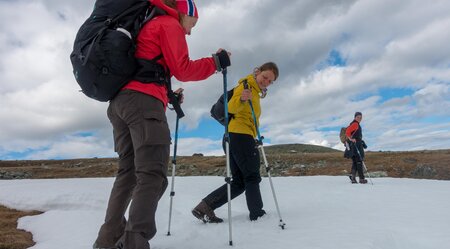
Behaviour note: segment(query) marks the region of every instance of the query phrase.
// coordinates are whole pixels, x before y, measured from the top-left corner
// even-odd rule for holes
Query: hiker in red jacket
[[[360,125],[362,118],[362,112],[356,112],[354,116],[354,120],[350,123],[346,130],[346,134],[351,154],[352,162],[351,179],[352,183],[357,183],[356,178],[356,173],[358,173],[359,179],[359,183],[365,184],[367,181],[365,178],[363,170],[363,162],[365,154],[364,153],[364,147],[366,147],[364,142],[362,139],[362,129]]]
[[[101,227],[93,248],[150,249],[148,241],[156,234],[155,214],[158,202],[168,184],[166,175],[170,150],[170,133],[165,113],[169,100],[167,96],[168,91],[166,82],[173,76],[181,81],[197,81],[205,79],[230,65],[229,53],[224,50],[220,49],[213,56],[196,60],[190,60],[185,36],[190,34],[198,19],[197,8],[192,0],[151,0],[152,4],[165,12],[146,23],[141,30],[137,38],[137,49],[135,55],[138,59],[140,67],[134,81],[130,81],[110,102],[107,113],[113,128],[115,150],[119,156],[119,166],[117,174],[110,196],[104,223]],[[129,215],[127,220],[124,215],[129,206]],[[176,91],[181,95],[181,88]]]

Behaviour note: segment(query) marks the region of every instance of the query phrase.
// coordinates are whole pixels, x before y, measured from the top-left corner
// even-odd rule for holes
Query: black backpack
[[[222,94],[217,101],[212,107],[210,111],[212,117],[216,120],[222,125],[225,126],[225,113],[224,98],[224,94]],[[233,96],[234,88],[228,91],[227,92],[227,103],[229,102],[232,96]],[[228,113],[228,122],[233,118],[233,114]]]
[[[73,51],[70,56],[73,67],[73,73],[84,94],[89,97],[99,101],[107,101],[112,99],[124,85],[134,78],[136,73],[139,69],[139,65],[138,60],[134,57],[135,51],[135,41],[140,29],[145,22],[155,15],[157,8],[150,4],[149,0],[96,0],[93,12],[87,20],[83,23],[78,32],[74,44]],[[154,61],[154,65],[158,68],[152,71],[161,71],[162,75],[166,74],[164,68],[155,62],[159,57],[150,61]]]
[[[216,120],[222,125],[225,125],[225,113],[224,98],[224,94],[222,94],[217,101],[212,107],[210,111],[212,117]],[[227,103],[229,102],[232,97],[234,92],[234,88],[228,91],[227,92]],[[234,119],[234,114],[228,113],[228,124],[233,117]],[[248,84],[246,78],[243,82],[244,86],[244,89],[248,89]]]

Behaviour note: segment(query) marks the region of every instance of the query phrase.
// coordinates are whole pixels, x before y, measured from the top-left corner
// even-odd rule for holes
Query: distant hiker
[[[119,156],[119,169],[109,199],[105,220],[99,231],[94,248],[150,249],[149,240],[156,234],[155,214],[158,202],[168,185],[167,174],[171,140],[165,112],[168,104],[167,89],[166,85],[162,84],[132,80],[110,101],[107,113],[113,127],[115,150]],[[138,35],[135,57],[150,60],[158,56],[157,63],[166,69],[167,74],[158,76],[169,81],[172,75],[181,81],[195,81],[204,80],[216,72],[230,65],[229,55],[226,51],[221,49],[211,57],[194,60],[190,60],[185,36],[190,34],[198,19],[197,8],[192,0],[154,0],[150,2],[167,13],[156,17],[145,24]],[[129,212],[128,221],[124,216],[129,205]]]
[[[354,116],[354,120],[350,123],[346,130],[346,134],[348,146],[348,150],[346,152],[352,160],[351,179],[352,183],[357,183],[356,178],[356,173],[358,173],[359,179],[359,183],[366,184],[367,182],[364,175],[363,161],[365,156],[364,152],[364,148],[366,148],[365,142],[362,139],[362,129],[360,125],[362,118],[362,112],[356,112]]]
[[[230,186],[231,188],[231,200],[245,192],[250,221],[256,220],[266,213],[263,209],[263,204],[261,196],[259,184],[261,180],[260,171],[260,156],[255,139],[257,133],[250,106],[248,100],[252,102],[258,125],[261,112],[260,99],[265,97],[268,87],[278,78],[279,72],[277,65],[271,61],[255,69],[253,73],[239,80],[238,85],[234,88],[233,95],[228,103],[228,112],[234,116],[228,123],[230,142],[230,164],[232,179]],[[209,194],[191,211],[193,215],[204,222],[217,223],[223,222],[223,220],[215,215],[214,210],[227,203],[227,183],[220,187]]]

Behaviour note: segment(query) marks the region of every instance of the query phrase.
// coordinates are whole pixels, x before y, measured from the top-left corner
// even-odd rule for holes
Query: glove
[[[230,58],[226,50],[222,50],[222,51],[212,55],[214,59],[216,66],[216,70],[220,72],[221,71],[231,65]]]
[[[361,142],[364,149],[367,149],[367,146],[364,140],[361,141]]]
[[[174,109],[177,115],[177,118],[181,119],[181,118],[185,116],[185,115],[182,109],[181,108],[180,103],[183,97],[183,96],[182,92],[176,93],[170,90],[168,93],[169,101],[169,102],[173,107],[173,111]]]

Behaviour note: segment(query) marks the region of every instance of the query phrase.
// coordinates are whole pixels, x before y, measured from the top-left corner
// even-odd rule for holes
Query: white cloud
[[[195,153],[201,153],[206,156],[215,155],[224,155],[222,147],[222,141],[220,140],[217,141],[209,139],[199,138],[182,138],[184,139],[179,139],[177,147],[177,155],[191,156]],[[173,156],[173,152],[174,140],[173,142],[171,150]]]
[[[321,1],[265,1],[242,0],[214,1],[196,0],[201,18],[188,39],[191,58],[206,57],[221,47],[232,51],[232,63],[228,75],[228,84],[231,88],[238,79],[251,72],[254,67],[270,60],[279,64],[281,74],[279,80],[272,86],[266,99],[262,100],[263,114],[261,121],[263,134],[273,143],[310,143],[341,148],[338,138],[338,128],[349,123],[355,111],[362,111],[364,115],[363,127],[365,137],[373,150],[391,149],[402,150],[422,148],[450,148],[450,139],[443,139],[449,134],[450,100],[450,34],[447,30],[450,24],[450,4],[444,0],[429,2],[414,0],[392,2],[387,0]],[[107,103],[98,103],[80,94],[72,73],[69,57],[76,31],[92,9],[94,1],[83,0],[78,2],[49,0],[29,1],[0,1],[0,118],[0,156],[13,152],[36,151],[31,157],[74,157],[112,155],[111,127],[106,117]],[[209,117],[209,110],[222,91],[222,75],[218,74],[203,82],[181,83],[175,81],[175,86],[185,88],[184,110],[187,115],[183,118],[182,129],[191,130],[197,128],[202,120]],[[198,137],[180,139],[179,153],[185,155],[196,153],[221,154],[220,142]],[[379,94],[379,89],[411,89],[412,94],[384,99]],[[339,52],[346,64],[340,66],[323,65],[332,50]],[[174,114],[168,113],[170,127],[175,123]],[[94,137],[82,137],[79,133],[92,133]],[[423,146],[425,138],[430,140]],[[16,25],[10,25],[12,19]]]
[[[109,141],[101,137],[87,137],[69,136],[57,141],[52,141],[47,145],[48,147],[40,149],[26,157],[29,159],[56,158],[80,158],[103,157],[112,157],[116,156],[110,143],[108,143]]]

